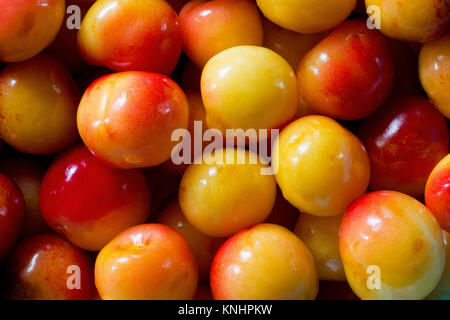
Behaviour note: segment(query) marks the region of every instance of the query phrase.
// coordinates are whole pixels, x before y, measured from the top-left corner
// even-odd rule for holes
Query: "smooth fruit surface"
[[[182,42],[182,37],[177,15],[170,5],[164,0],[99,0],[90,8],[82,22],[78,35],[78,48],[83,58],[91,64],[103,66],[116,71],[146,71],[170,74],[177,63],[181,52]]]
[[[65,10],[65,0],[41,0],[37,1],[23,0],[0,0],[0,6],[2,9],[0,13],[0,61],[9,62],[17,62],[24,61],[31,58],[39,53],[51,43],[55,37],[63,21]]]
[[[302,97],[309,106],[317,112],[335,118],[345,120],[353,120],[363,118],[371,114],[385,102],[389,95],[393,86],[394,78],[394,65],[390,50],[384,37],[378,30],[369,30],[364,22],[356,20],[344,22],[336,28],[303,58],[297,70],[298,88]]]
[[[60,156],[55,160],[47,171],[43,180],[40,192],[40,205],[43,217],[53,229],[81,248],[88,250],[97,251],[101,249],[120,232],[132,226],[145,222],[150,212],[150,192],[142,172],[137,169],[125,170],[108,167],[95,158],[84,146],[80,145],[73,148]]]
[[[44,54],[21,63],[11,64],[4,68],[0,74],[0,134],[3,140],[16,149],[25,153],[42,154],[58,152],[72,144],[78,137],[76,126],[76,113],[79,94],[74,82],[69,73],[59,60]]]
[[[446,118],[450,118],[450,93],[448,89],[450,82],[450,33],[436,40],[423,45],[420,51],[419,60],[419,75],[422,86],[433,103]]]
[[[247,227],[264,221],[269,215],[274,205],[276,194],[276,183],[273,176],[261,174],[261,169],[269,169],[260,163],[257,154],[241,149],[227,148],[210,155],[206,155],[202,164],[192,164],[185,173],[180,184],[179,195],[179,202],[183,212],[192,225],[207,235],[219,237],[229,236]],[[244,159],[243,163],[238,163],[239,159]]]
[[[378,8],[380,26],[383,33],[389,37],[404,41],[425,43],[438,37],[447,31],[450,26],[450,0],[418,0],[413,2],[406,0],[365,0],[366,7],[375,6]]]
[[[242,231],[230,238],[219,250],[214,260],[211,272],[211,288],[215,300],[311,300],[315,298],[318,290],[318,279],[312,255],[302,241],[291,232],[283,227],[271,224],[260,224]]]
[[[264,15],[273,22],[287,29],[302,33],[312,33],[325,31],[331,29],[346,19],[350,14],[356,5],[356,0],[342,0],[338,1],[330,0],[322,0],[319,6],[315,0],[257,0],[257,4]]]
[[[430,211],[423,205],[412,197],[394,191],[380,191],[367,194],[356,201],[350,206],[343,218],[339,233],[340,243],[340,251],[347,279],[355,293],[363,300],[384,299],[422,299],[428,295],[438,283],[444,270],[445,258],[445,252],[442,232],[437,222]]]
[[[371,162],[371,173],[370,190],[392,190],[402,192],[414,196],[423,196],[427,179],[433,169],[440,160],[448,154],[449,132],[445,119],[425,98],[418,96],[402,96],[393,99],[373,115],[363,121],[359,132],[359,136],[366,148]]]
[[[201,69],[208,61],[212,57],[224,50],[233,47],[243,45],[253,45],[258,46],[262,45],[263,37],[263,29],[260,15],[255,3],[251,0],[216,0],[210,1],[198,0],[194,0],[185,5],[180,13],[180,22],[183,38],[183,49],[191,60]]]
[[[305,244],[313,255],[318,274],[320,280],[344,281],[346,280],[341,258],[340,259],[338,233],[342,218],[342,215],[331,217],[318,217],[306,214],[301,214],[297,222],[294,232]]]
[[[111,241],[98,255],[95,266],[95,283],[102,300],[188,300],[193,298],[196,292],[198,276],[197,264],[193,254],[187,242],[178,232],[167,226],[159,224],[147,224],[133,227],[124,231]]]
[[[286,199],[301,211],[310,214],[320,216],[331,216],[343,214],[349,204],[365,192],[370,179],[370,168],[368,156],[362,144],[358,138],[335,121],[330,118],[322,116],[306,116],[291,123],[284,129],[278,137],[273,148],[272,166],[277,170],[276,179]]]
[[[442,229],[443,229],[450,233],[450,155],[447,155],[442,159],[432,171],[428,179],[425,190],[425,202],[438,221]]]
[[[206,113],[208,127],[220,129],[224,134],[226,129],[267,129],[278,128],[292,120],[296,113],[298,106],[298,98],[295,73],[286,61],[276,53],[268,49],[255,46],[238,46],[224,51],[213,57],[207,64],[203,70],[201,81],[201,91]]]
[[[90,85],[85,92],[79,105],[77,117],[78,128],[82,139],[86,145],[96,156],[107,164],[123,168],[139,168],[159,165],[170,158],[172,149],[176,144],[171,138],[173,131],[177,129],[186,129],[188,124],[189,109],[185,95],[179,86],[171,79],[161,74],[142,72],[124,72],[108,75],[100,78]]]
[[[8,262],[6,267],[7,273],[7,284],[6,297],[10,299],[29,300],[85,300],[89,299],[93,296],[95,291],[94,287],[93,266],[87,255],[77,248],[54,234],[40,234],[25,239],[18,245]]]

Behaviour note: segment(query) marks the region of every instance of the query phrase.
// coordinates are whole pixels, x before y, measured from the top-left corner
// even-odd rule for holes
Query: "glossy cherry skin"
[[[58,152],[72,144],[78,137],[76,125],[76,113],[79,96],[78,90],[71,76],[63,64],[55,58],[49,55],[40,55],[22,63],[10,64],[0,73],[0,134],[3,140],[16,149],[25,153],[42,154]]]
[[[229,48],[241,45],[250,45],[261,46],[263,41],[263,29],[260,15],[256,5],[252,0],[215,0],[211,1],[197,0],[193,0],[184,6],[180,14],[180,22],[183,38],[183,49],[191,60],[200,68],[203,68],[210,58],[223,51]]]
[[[271,224],[259,224],[238,233],[226,241],[219,250],[213,262],[210,282],[213,295],[216,300],[311,300],[315,298],[318,288],[318,279],[312,255],[302,241],[291,232],[283,227]]]
[[[338,1],[330,0],[322,0],[319,6],[315,0],[257,0],[257,4],[264,15],[273,22],[287,29],[302,33],[312,33],[325,31],[333,28],[345,20],[356,6],[356,0],[342,0]]]
[[[56,235],[50,234],[39,234],[27,238],[18,245],[9,260],[6,266],[7,274],[7,284],[6,297],[10,299],[29,300],[86,300],[91,298],[94,294],[95,290],[94,286],[93,265],[88,256],[82,251]],[[69,284],[76,285],[76,281],[69,277],[79,275],[79,288],[69,286]]]
[[[373,6],[377,6],[380,14],[380,31],[389,37],[404,41],[425,43],[429,41],[437,38],[446,32],[450,26],[450,2],[447,0],[419,0],[412,2],[405,0],[398,0],[394,1],[388,0],[365,0],[366,7]]]
[[[443,229],[450,233],[450,155],[447,155],[440,161],[432,171],[427,181],[425,191],[425,202],[427,206],[432,212],[438,221],[442,229]]]
[[[17,62],[24,61],[31,58],[39,53],[51,43],[55,37],[63,21],[65,10],[65,0],[42,0],[38,1],[22,0],[0,0],[0,6],[2,9],[0,13],[0,61],[9,62]]]
[[[445,249],[446,247],[446,256],[445,269],[443,274],[437,286],[433,290],[426,298],[428,300],[450,300],[450,234],[444,231],[443,230]]]
[[[170,138],[175,129],[186,129],[188,125],[189,108],[185,95],[179,86],[171,79],[161,74],[142,72],[123,72],[104,76],[92,83],[84,93],[79,106],[77,116],[78,129],[82,139],[87,147],[100,159],[109,165],[124,168],[139,168],[159,165],[170,158],[172,149],[177,143]]]
[[[204,234],[195,228],[185,217],[178,203],[178,199],[175,199],[167,205],[167,206],[160,214],[159,212],[157,222],[169,226],[181,233],[181,234],[186,240],[193,252],[199,267],[199,280],[207,282],[209,279],[210,269],[214,257],[221,244],[225,241],[223,238],[212,237]]]
[[[103,66],[116,71],[146,71],[170,74],[177,63],[181,52],[182,42],[182,37],[177,15],[168,3],[162,0],[137,0],[133,1],[123,0],[99,0],[90,8],[83,21],[78,34],[78,45],[79,51],[84,59],[91,64]]]
[[[4,174],[0,174],[0,263],[4,260],[10,252],[18,238],[22,230],[24,224],[26,208],[25,207],[25,202],[21,192],[14,182]]]
[[[284,196],[290,203],[303,212],[318,216],[333,216],[343,214],[349,204],[365,192],[369,183],[370,173],[369,159],[365,150],[358,138],[331,118],[313,115],[301,118],[291,123],[283,129],[274,144],[272,156],[272,165],[275,171],[276,179]]]
[[[418,96],[401,96],[395,98],[369,118],[365,119],[360,128],[359,135],[368,153],[371,164],[371,181],[369,186],[371,190],[392,190],[402,192],[414,196],[420,196],[424,193],[426,181],[432,170],[441,159],[448,153],[449,133],[445,119],[425,98]]]
[[[12,157],[3,157],[0,161],[0,171],[9,177],[16,183],[24,198],[26,209],[26,217],[22,233],[26,236],[28,235],[47,232],[51,230],[42,217],[39,204],[39,193],[45,170],[41,165],[29,158],[16,156]]]
[[[69,150],[57,158],[48,169],[42,182],[40,193],[40,205],[43,217],[54,230],[82,249],[97,251],[101,249],[120,232],[134,225],[145,222],[149,215],[150,209],[150,193],[143,174],[138,170],[125,170],[117,169],[106,166],[98,160],[84,146],[80,145]]]
[[[305,244],[309,249],[313,256],[320,280],[342,281],[346,280],[342,263],[339,251],[339,242],[338,233],[342,218],[342,215],[331,217],[318,217],[306,214],[301,214],[296,224],[294,232]]]
[[[391,91],[394,79],[394,67],[393,60],[385,39],[377,30],[369,30],[363,22],[355,20],[345,22],[336,28],[303,58],[297,71],[298,87],[302,97],[309,106],[317,112],[335,118],[345,120],[353,120],[363,118],[371,114],[385,102]]]
[[[422,299],[428,295],[438,283],[444,270],[445,258],[445,252],[442,232],[437,222],[430,211],[422,204],[410,196],[392,191],[378,191],[363,196],[353,203],[348,209],[343,218],[339,232],[339,239],[340,251],[347,279],[354,292],[363,300],[386,299]],[[376,277],[380,280],[378,290],[370,286],[377,284]]]
[[[97,258],[95,266],[95,283],[100,295],[103,300],[188,300],[193,298],[196,292],[198,279],[197,264],[193,253],[188,244],[181,234],[167,226],[159,224],[147,224],[133,227],[124,231],[112,240],[107,246],[102,249]]]
[[[450,33],[447,35],[423,45],[420,51],[419,60],[419,74],[421,83],[423,88],[433,103],[444,116],[448,119],[450,119],[450,93],[448,89],[450,84]]]

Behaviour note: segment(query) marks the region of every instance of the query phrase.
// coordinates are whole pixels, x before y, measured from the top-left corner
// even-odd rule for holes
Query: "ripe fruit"
[[[177,63],[181,52],[182,40],[177,14],[166,1],[160,0],[99,0],[90,8],[82,22],[78,35],[78,48],[83,58],[91,64],[103,66],[116,71],[146,71],[170,74]]]
[[[391,191],[380,191],[368,194],[355,201],[348,209],[343,218],[339,233],[340,243],[340,251],[346,276],[354,292],[362,299],[422,299],[428,295],[438,283],[444,269],[445,259],[445,253],[442,232],[430,211],[418,201],[406,195]],[[379,287],[371,287],[376,285],[379,279]]]
[[[19,236],[22,230],[25,218],[25,203],[22,194],[14,182],[9,178],[3,174],[0,174],[0,263],[4,260],[10,252]]]
[[[450,82],[450,33],[441,38],[423,45],[420,52],[419,61],[419,74],[422,86],[433,103],[446,118],[450,118],[450,93],[448,89]]]
[[[208,127],[220,129],[224,134],[226,129],[269,129],[282,127],[295,116],[298,106],[298,97],[294,72],[287,62],[280,56],[269,49],[253,46],[238,46],[224,51],[213,57],[206,65],[203,71],[201,81],[201,91],[206,113]]]
[[[7,65],[0,74],[0,134],[3,140],[16,149],[25,153],[42,154],[58,152],[72,144],[78,137],[76,126],[76,112],[79,95],[73,80],[64,66],[56,59],[48,55],[41,55],[22,63]]]
[[[331,29],[345,20],[356,6],[356,0],[322,0],[319,6],[315,0],[257,0],[257,4],[264,15],[273,22],[287,29],[302,33],[312,33],[325,31]]]
[[[418,42],[425,43],[438,37],[447,31],[450,26],[450,0],[417,0],[413,2],[406,0],[365,0],[366,7],[373,6],[377,7],[380,16],[375,18],[379,19],[381,30],[388,37],[411,42]]]
[[[426,298],[428,300],[450,300],[450,234],[444,231],[443,230],[444,239],[444,243],[446,250],[446,259],[444,272],[437,286],[433,290]]]
[[[335,118],[345,120],[353,120],[363,118],[371,114],[385,102],[391,91],[394,79],[394,67],[392,57],[385,38],[376,30],[367,29],[366,24],[357,20],[345,22],[336,28],[303,58],[297,70],[298,88],[300,94],[307,104],[317,112]]]
[[[294,232],[305,244],[309,249],[313,256],[320,280],[344,281],[346,280],[342,263],[339,251],[339,242],[338,233],[342,218],[342,215],[331,217],[318,217],[306,214],[301,214],[297,222]]]
[[[188,124],[188,105],[184,93],[174,81],[164,75],[144,72],[123,72],[109,75],[100,78],[89,86],[85,92],[80,103],[77,116],[78,127],[81,137],[88,148],[100,159],[110,165],[122,168],[135,168],[159,165],[170,158],[172,149],[177,143],[171,140],[172,131],[181,128],[186,129]]]
[[[6,268],[7,274],[7,284],[6,297],[10,299],[31,300],[86,300],[91,298],[94,294],[95,290],[93,285],[94,281],[93,274],[93,266],[87,255],[77,248],[59,237],[51,234],[40,234],[25,239],[18,245],[13,254],[8,261]]]
[[[269,215],[274,205],[276,194],[276,183],[273,176],[261,174],[262,169],[268,167],[259,163],[258,154],[241,149],[229,149],[219,150],[212,154],[205,154],[202,164],[192,164],[185,173],[180,184],[179,195],[179,203],[185,216],[195,228],[208,235],[218,237],[230,236],[239,231],[252,225],[263,222]],[[245,159],[245,163],[238,163],[239,159]]]
[[[209,281],[210,268],[214,257],[219,247],[224,241],[224,239],[211,237],[202,233],[193,226],[185,217],[176,199],[169,204],[158,216],[158,223],[160,223],[171,227],[181,233],[191,248],[195,257],[199,267],[199,277],[201,281]]]
[[[445,119],[426,99],[419,96],[402,96],[394,99],[362,123],[359,135],[367,150],[371,164],[371,180],[369,186],[371,190],[392,190],[406,193],[412,196],[423,196],[427,179],[435,165],[448,153],[449,133]]]
[[[447,155],[438,163],[429,176],[425,190],[425,202],[427,206],[432,212],[442,228],[448,232],[450,232],[450,155]]]
[[[193,0],[184,6],[180,14],[180,22],[183,38],[183,49],[191,60],[200,68],[203,68],[210,58],[223,51],[229,48],[242,45],[253,45],[258,46],[262,45],[263,37],[263,31],[261,19],[257,8],[255,4],[252,0],[215,0],[211,1],[197,0]]]
[[[318,292],[318,280],[313,258],[310,252],[300,239],[288,230],[280,226],[271,224],[260,224],[242,231],[230,238],[219,250],[213,262],[211,273],[211,287],[213,295],[216,300],[313,300]]]
[[[167,226],[159,224],[147,224],[133,227],[124,231],[112,240],[107,246],[102,249],[97,258],[95,266],[95,283],[102,300],[185,300],[192,299],[196,293],[198,275],[197,266],[194,256],[186,241],[178,232]]]
[[[39,53],[51,43],[55,37],[63,21],[65,10],[65,0],[41,0],[37,1],[23,0],[0,0],[0,6],[2,9],[0,12],[0,61],[9,62],[17,62],[24,61],[31,58]]]
[[[143,174],[138,170],[125,170],[117,169],[106,166],[94,157],[85,146],[79,145],[59,156],[51,165],[44,177],[40,192],[40,203],[42,214],[47,223],[57,232],[82,249],[97,251],[101,249],[120,232],[132,226],[145,222],[149,215],[150,209],[150,193]]]
[[[343,214],[349,204],[365,192],[369,181],[370,175],[369,159],[363,146],[357,137],[333,120],[323,116],[306,116],[291,123],[281,132],[274,145],[272,163],[274,170],[278,170],[276,178],[285,198],[302,212],[318,216],[331,216]]]

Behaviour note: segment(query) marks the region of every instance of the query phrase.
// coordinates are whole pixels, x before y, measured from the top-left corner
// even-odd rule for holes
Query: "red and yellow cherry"
[[[265,47],[272,50],[282,56],[291,66],[296,71],[302,58],[319,42],[324,38],[324,33],[319,33],[305,34],[299,33],[285,29],[273,23],[267,19],[263,19],[264,37],[263,43]]]
[[[444,231],[443,230],[444,238],[444,242],[446,250],[446,256],[445,269],[443,274],[437,286],[433,290],[426,298],[428,300],[450,300],[450,234]]]
[[[40,196],[40,205],[43,217],[50,226],[80,248],[93,251],[97,251],[101,249],[120,232],[132,226],[145,222],[149,215],[150,209],[150,192],[144,177],[138,169],[124,170],[108,167],[95,158],[85,146],[79,145],[59,156],[52,164],[46,173],[41,185]]]
[[[42,0],[38,1],[20,0],[0,0],[0,6],[2,9],[0,13],[0,61],[9,62],[18,62],[27,60],[38,54],[52,42],[58,32],[63,21],[65,10],[65,0]]]
[[[365,146],[370,159],[371,167],[371,180],[369,186],[371,190],[392,190],[406,193],[415,197],[423,195],[427,179],[433,169],[441,159],[448,154],[449,132],[445,119],[424,97],[412,96],[402,96],[392,99],[389,103],[363,122],[359,132],[359,136]]]
[[[295,73],[288,63],[280,56],[269,49],[255,46],[238,46],[226,50],[213,57],[206,65],[203,71],[201,81],[201,91],[206,113],[208,128],[216,128],[225,133],[226,128],[235,129],[271,129],[281,127],[293,119],[298,109],[298,98]]]
[[[0,262],[2,262],[9,254],[16,242],[22,230],[24,224],[26,208],[25,207],[25,202],[21,192],[14,182],[4,174],[0,174]]]
[[[446,118],[450,119],[450,93],[448,89],[450,82],[450,33],[436,40],[423,45],[420,51],[419,60],[419,75],[422,86],[433,103]]]
[[[2,139],[20,152],[38,154],[54,153],[62,150],[72,144],[78,137],[76,125],[76,112],[79,99],[78,91],[69,73],[60,61],[48,55],[40,55],[32,59],[21,63],[7,65],[0,74],[0,134]]]
[[[309,249],[313,256],[320,280],[341,281],[345,281],[346,279],[339,251],[339,240],[338,233],[342,218],[342,215],[331,217],[319,217],[306,214],[301,214],[297,222],[294,232],[305,244]]]
[[[343,214],[349,204],[365,192],[369,182],[370,174],[370,168],[368,156],[362,144],[356,136],[332,119],[324,116],[316,116],[312,115],[301,118],[288,125],[277,138],[273,148],[272,159],[272,165],[276,174],[276,179],[286,199],[293,205],[303,212],[318,216],[333,216]]]
[[[448,232],[450,232],[450,155],[447,155],[440,161],[432,171],[427,181],[425,191],[425,202],[427,206],[432,212],[442,228]]]
[[[302,241],[294,234],[285,228],[274,224],[259,224],[238,233],[225,242],[219,250],[213,262],[210,282],[213,295],[216,300],[311,300],[315,298],[318,290],[318,279],[312,255]]]
[[[100,252],[95,263],[95,283],[102,300],[188,300],[193,298],[196,292],[198,279],[197,264],[191,249],[180,233],[167,226],[159,224],[147,224],[133,227],[126,230],[117,236],[105,247]]]
[[[23,234],[27,236],[32,234],[48,232],[50,229],[41,215],[39,201],[39,193],[41,184],[45,171],[43,167],[29,158],[15,156],[13,157],[5,157],[0,160],[0,171],[9,177],[16,183],[24,198],[26,209],[26,217],[23,229]]]
[[[94,294],[95,290],[94,283],[93,266],[88,256],[82,251],[56,235],[50,234],[39,234],[27,238],[20,243],[15,249],[6,266],[7,276],[7,283],[6,297],[10,299],[29,300],[86,300],[91,298]]]
[[[269,215],[274,205],[276,194],[276,183],[273,175],[263,175],[263,169],[271,169],[261,163],[257,154],[243,149],[228,148],[209,154],[205,154],[201,164],[192,164],[185,173],[180,184],[179,195],[179,204],[188,221],[198,230],[208,235],[216,237],[226,237],[252,225],[263,222]]]
[[[405,0],[398,0],[394,1],[388,0],[365,0],[366,7],[376,6],[374,18],[379,21],[380,31],[389,37],[404,41],[425,43],[438,37],[447,32],[450,26],[450,2],[447,0],[419,0],[412,2]]]
[[[78,109],[77,120],[79,132],[84,143],[97,157],[109,165],[127,169],[154,166],[158,165],[169,159],[176,142],[171,139],[173,131],[177,129],[186,129],[188,125],[189,108],[185,95],[179,86],[171,79],[161,74],[142,72],[122,72],[102,77],[90,85],[83,95]]]
[[[171,227],[181,233],[181,234],[186,240],[193,252],[199,267],[199,279],[202,281],[209,281],[210,269],[214,257],[219,247],[225,241],[222,239],[208,236],[202,233],[193,226],[184,216],[177,199],[171,201],[168,205],[158,216],[158,223],[160,223]]]
[[[82,22],[78,35],[78,46],[80,54],[89,64],[103,66],[116,71],[146,71],[170,74],[174,69],[179,59],[182,46],[182,37],[177,15],[168,3],[162,0],[99,0],[90,8]]]
[[[184,6],[180,14],[180,22],[183,38],[183,49],[187,55],[199,68],[203,68],[210,58],[223,51],[232,47],[244,45],[250,45],[261,46],[263,41],[263,29],[260,15],[256,5],[252,0],[214,0],[210,1],[198,0],[193,0]]]
[[[316,1],[312,0],[257,0],[257,4],[265,17],[284,28],[301,33],[312,33],[325,31],[333,28],[345,20],[350,14],[356,6],[356,0],[342,0],[338,1],[332,0],[322,0],[319,6]]]
[[[277,187],[277,193],[275,203],[273,207],[272,211],[269,216],[265,221],[265,223],[276,224],[284,227],[290,230],[293,230],[295,226],[300,214],[299,210],[290,204],[283,196],[281,190]]]
[[[444,270],[445,258],[445,252],[442,232],[436,220],[428,209],[415,199],[407,195],[392,191],[378,191],[363,196],[353,203],[348,209],[343,218],[339,232],[339,239],[340,251],[347,279],[354,292],[363,300],[386,299],[424,299],[438,283]]]
[[[309,106],[317,112],[335,118],[345,120],[353,120],[363,118],[371,114],[385,102],[391,91],[394,80],[394,66],[392,57],[385,38],[376,30],[369,30],[362,21],[355,20],[345,22],[335,29],[303,58],[297,71],[298,87],[302,97]]]

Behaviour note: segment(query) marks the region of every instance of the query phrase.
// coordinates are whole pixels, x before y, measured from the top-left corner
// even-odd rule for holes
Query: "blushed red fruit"
[[[443,229],[450,233],[450,155],[447,155],[438,163],[431,173],[428,179],[425,190],[425,201],[427,206],[432,212],[438,221],[442,229]]]
[[[0,0],[0,39],[0,61],[9,62],[17,62],[24,61],[31,58],[39,53],[53,41],[63,21],[65,9],[65,0],[41,0],[37,1],[29,0]]]
[[[260,224],[239,232],[226,241],[218,251],[212,265],[210,282],[213,295],[216,300],[310,300],[315,298],[318,288],[318,279],[312,255],[300,239],[284,227],[271,224]]]
[[[91,64],[104,66],[115,71],[148,71],[169,74],[174,70],[180,56],[182,45],[182,37],[177,14],[167,2],[162,0],[97,0],[89,10],[84,18],[78,33],[78,48],[83,58]]]
[[[112,240],[107,246],[102,249],[97,258],[95,268],[95,283],[102,300],[185,300],[192,299],[196,293],[198,278],[197,264],[193,254],[187,242],[178,232],[167,226],[159,224],[147,224],[133,227],[124,231]]]
[[[143,174],[138,170],[124,170],[108,167],[95,158],[85,146],[79,145],[59,156],[52,164],[46,173],[40,191],[40,205],[43,217],[52,228],[82,249],[97,251],[101,249],[120,232],[132,226],[145,222],[149,215],[150,209],[150,192]]]
[[[13,156],[15,157],[5,157],[0,160],[0,171],[9,177],[16,183],[24,198],[26,209],[26,216],[23,231],[23,235],[28,235],[50,231],[49,227],[45,222],[41,215],[39,203],[39,193],[41,184],[45,171],[43,167],[31,159],[23,157]]]
[[[215,0],[211,1],[197,0],[193,0],[184,6],[180,14],[180,22],[183,38],[183,49],[191,60],[201,69],[208,61],[212,57],[228,48],[243,45],[250,45],[261,46],[263,41],[263,30],[261,18],[256,5],[252,0]]]
[[[94,287],[93,266],[87,255],[77,248],[56,235],[50,234],[40,234],[25,239],[18,245],[8,262],[6,267],[7,273],[7,284],[6,297],[10,299],[29,300],[86,300],[91,298],[95,291]]]
[[[77,120],[79,132],[86,146],[100,159],[109,165],[127,169],[154,166],[158,165],[169,159],[173,148],[178,143],[170,138],[176,129],[186,129],[188,125],[189,110],[186,96],[178,85],[171,79],[161,74],[142,72],[121,72],[102,77],[90,85],[83,95],[78,109]]]
[[[10,252],[20,234],[25,218],[25,203],[22,195],[20,191],[13,181],[4,174],[0,174],[0,263],[4,260]]]
[[[449,133],[445,119],[424,97],[412,96],[402,96],[392,99],[389,103],[363,122],[360,129],[359,135],[368,153],[371,164],[371,179],[369,187],[373,190],[395,190],[415,196],[420,196],[424,193],[426,181],[432,170],[441,159],[448,153]]]
[[[342,120],[351,120],[363,118],[371,114],[385,102],[391,91],[394,79],[394,67],[393,60],[385,39],[378,30],[369,30],[363,22],[355,20],[345,22],[336,28],[303,58],[297,71],[297,75],[299,92],[306,103],[317,112]]]

